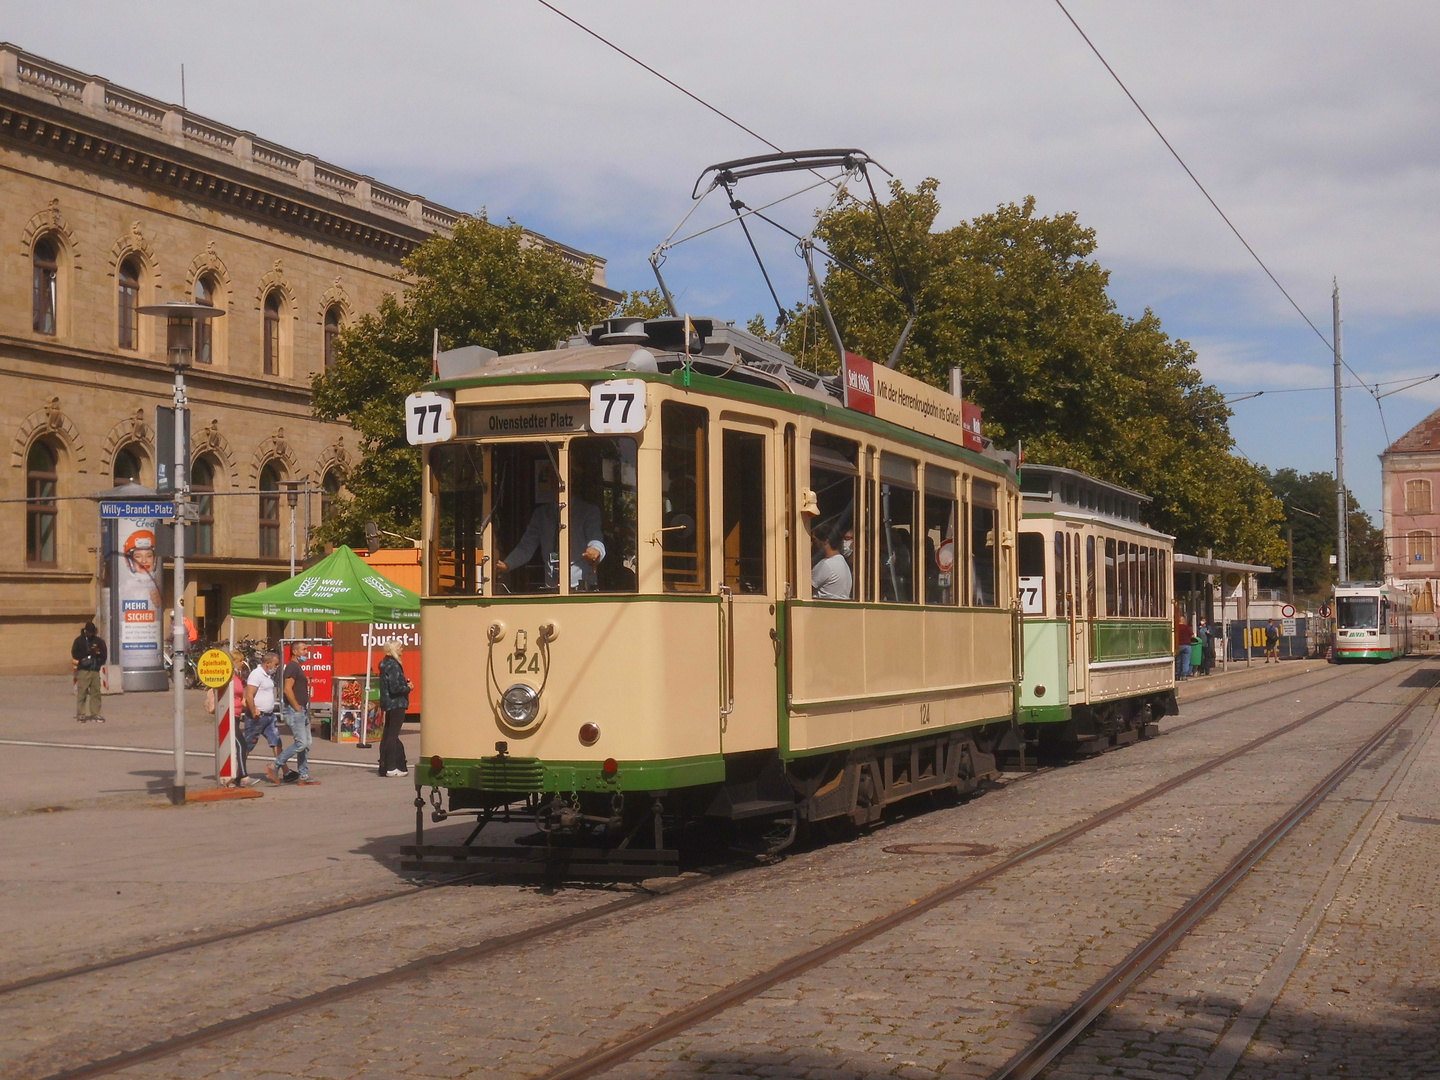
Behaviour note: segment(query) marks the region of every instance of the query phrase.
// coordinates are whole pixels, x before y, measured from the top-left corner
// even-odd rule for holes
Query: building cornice
[[[226,211],[396,264],[432,234],[448,235],[465,214],[185,110],[38,57],[0,41],[0,140],[39,155]],[[605,292],[604,260],[524,229],[527,241],[549,248],[576,267],[592,266],[592,283]]]

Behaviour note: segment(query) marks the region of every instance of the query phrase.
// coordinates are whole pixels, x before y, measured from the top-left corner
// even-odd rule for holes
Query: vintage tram
[[[1379,582],[1353,582],[1335,585],[1332,601],[1335,618],[1334,658],[1337,662],[1363,660],[1392,660],[1407,655],[1411,647],[1410,607],[1408,594],[1404,590]]]
[[[1068,469],[1026,463],[1021,470],[1023,517],[1017,548],[1020,602],[1024,615],[1024,669],[1018,707],[1029,745],[1039,752],[1094,753],[1153,733],[1159,716],[1176,714],[1172,604],[1173,538],[1141,524],[1142,507],[1149,497]]]
[[[599,835],[605,845],[663,847],[662,831],[695,819],[766,822],[779,834],[804,821],[876,821],[887,804],[924,791],[972,789],[995,771],[995,754],[1013,734],[1021,626],[1014,591],[1020,503],[1014,459],[962,430],[960,402],[943,391],[848,355],[841,378],[804,370],[774,344],[718,320],[611,319],[550,351],[503,357],[472,350],[463,370],[430,385],[416,409],[421,426],[435,410],[425,455],[423,632],[426,704],[417,786],[430,789],[431,817],[526,810],[550,836]]]

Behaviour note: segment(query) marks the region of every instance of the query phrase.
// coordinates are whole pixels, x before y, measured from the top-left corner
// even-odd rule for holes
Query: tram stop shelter
[[[1191,555],[1176,551],[1173,556],[1174,592],[1180,616],[1193,627],[1201,617],[1222,631],[1222,638],[1227,644],[1223,661],[1227,664],[1232,655],[1249,659],[1249,610],[1254,575],[1273,572],[1269,566],[1217,559],[1210,555]],[[1242,635],[1231,645],[1232,629]]]
[[[312,622],[366,623],[372,628],[366,640],[373,643],[375,623],[418,622],[420,615],[419,595],[383,575],[364,561],[349,546],[341,546],[306,571],[266,589],[234,597],[231,604],[231,615],[243,618]],[[365,702],[369,701],[372,658],[367,644]],[[369,711],[361,708],[362,717]]]

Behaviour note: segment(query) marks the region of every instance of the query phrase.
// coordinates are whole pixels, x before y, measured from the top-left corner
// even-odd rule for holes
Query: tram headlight
[[[514,727],[523,728],[533,723],[538,715],[539,707],[539,696],[535,689],[525,684],[514,684],[504,692],[501,698],[501,711],[508,722]]]

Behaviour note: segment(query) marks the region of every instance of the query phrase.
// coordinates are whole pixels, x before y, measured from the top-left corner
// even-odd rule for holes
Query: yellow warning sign
[[[231,679],[233,672],[233,664],[227,653],[219,649],[210,649],[202,654],[197,663],[198,677],[205,686],[217,689],[226,685]]]

